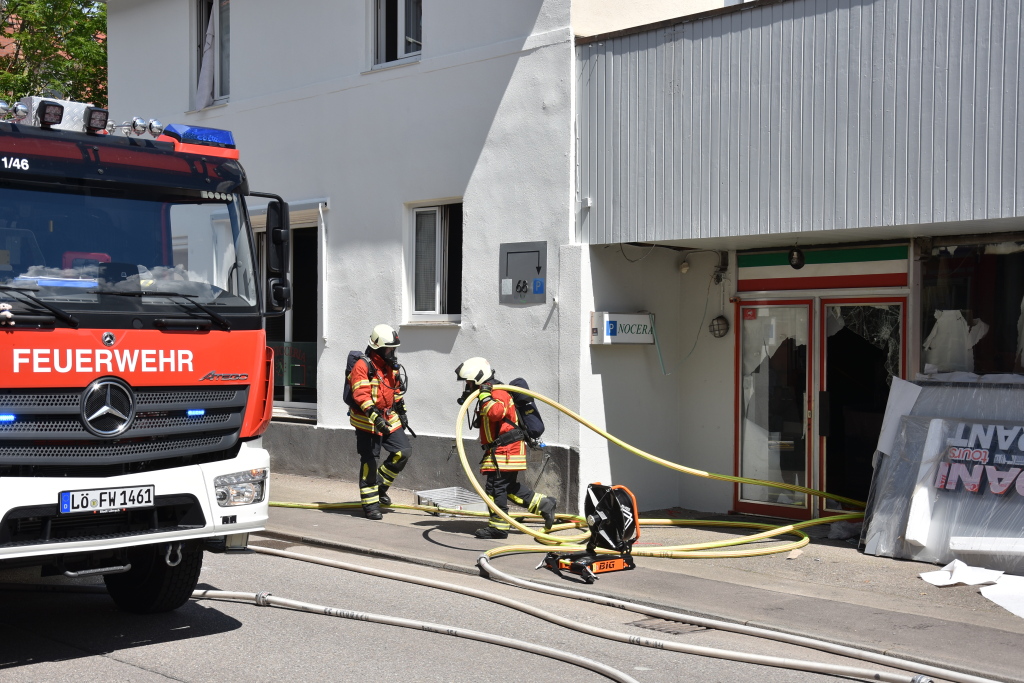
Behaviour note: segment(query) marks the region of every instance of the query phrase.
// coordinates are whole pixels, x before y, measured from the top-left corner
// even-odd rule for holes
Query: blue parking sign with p
[[[544,294],[544,279],[540,278],[534,278],[533,281],[533,294]]]
[[[607,330],[606,334],[609,336],[617,336],[617,321],[609,320],[607,322]]]

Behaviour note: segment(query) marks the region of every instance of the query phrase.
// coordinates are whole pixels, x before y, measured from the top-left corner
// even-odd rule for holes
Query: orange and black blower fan
[[[586,550],[573,553],[549,552],[537,568],[545,567],[561,575],[563,571],[579,576],[589,585],[596,580],[598,574],[636,568],[631,553],[632,546],[639,537],[639,519],[636,501],[632,493],[624,486],[604,486],[597,482],[588,486],[584,509],[585,515],[591,533]],[[614,551],[620,554],[596,554],[597,548]]]

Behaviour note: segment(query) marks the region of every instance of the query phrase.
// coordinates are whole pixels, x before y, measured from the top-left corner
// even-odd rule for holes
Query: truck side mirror
[[[290,230],[289,207],[284,201],[277,199],[268,204],[266,213],[265,250],[267,257],[267,279],[266,286],[268,311],[279,312],[286,310],[291,307],[291,289],[288,276],[290,256]]]

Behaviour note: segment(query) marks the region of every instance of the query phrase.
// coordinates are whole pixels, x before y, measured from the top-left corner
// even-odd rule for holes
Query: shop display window
[[[984,244],[939,246],[922,255],[921,320],[922,343],[920,372],[934,378],[949,373],[973,373],[979,375],[1024,375],[1024,365],[1021,355],[1024,350],[1024,240]]]

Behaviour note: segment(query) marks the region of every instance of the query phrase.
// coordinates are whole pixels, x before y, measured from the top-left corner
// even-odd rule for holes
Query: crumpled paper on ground
[[[935,586],[948,586],[962,583],[968,585],[984,585],[978,590],[984,597],[1017,616],[1024,619],[1024,576],[1006,575],[1002,571],[973,567],[959,560],[955,560],[938,571],[921,573],[919,577]]]
[[[936,586],[947,586],[962,583],[968,585],[979,585],[996,583],[1004,575],[1003,571],[993,570],[970,566],[959,560],[954,560],[940,570],[919,574],[923,580]]]
[[[1024,576],[1004,575],[995,584],[982,587],[979,592],[985,597],[1003,608],[1019,617],[1024,618]]]

